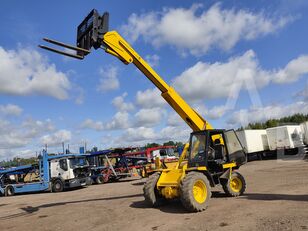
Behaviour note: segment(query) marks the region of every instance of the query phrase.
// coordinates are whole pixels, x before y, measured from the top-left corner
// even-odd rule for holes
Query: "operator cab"
[[[239,140],[234,130],[212,129],[214,130],[205,130],[191,133],[190,142],[190,148],[188,160],[188,167],[194,167],[205,166],[209,168],[209,170],[215,171],[222,166],[222,164],[233,162],[235,162],[238,167],[246,162],[246,154],[243,149]]]

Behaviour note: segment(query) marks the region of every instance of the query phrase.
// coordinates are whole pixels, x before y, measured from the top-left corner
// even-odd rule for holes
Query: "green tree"
[[[170,141],[163,143],[163,146],[175,146],[175,142],[173,141]]]
[[[303,122],[308,121],[308,114],[303,114],[297,113],[290,116],[283,117],[278,119],[272,118],[262,123],[260,122],[250,123],[244,128],[247,129],[264,129],[278,126],[282,125],[295,124],[299,124]]]
[[[149,148],[161,146],[160,144],[156,143],[148,143],[145,147],[145,148]]]

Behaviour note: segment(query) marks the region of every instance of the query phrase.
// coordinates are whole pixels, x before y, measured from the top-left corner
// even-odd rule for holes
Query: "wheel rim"
[[[59,190],[61,189],[61,184],[60,183],[56,183],[55,187],[58,191]]]
[[[193,194],[194,198],[197,202],[201,204],[202,203],[204,203],[207,197],[207,189],[205,184],[202,180],[198,180],[194,183],[193,188]]]
[[[8,188],[8,193],[7,193],[10,197],[13,193],[13,189],[12,188]]]
[[[236,192],[240,192],[242,188],[242,181],[237,177],[233,177],[230,182],[230,186],[232,190],[232,191]]]

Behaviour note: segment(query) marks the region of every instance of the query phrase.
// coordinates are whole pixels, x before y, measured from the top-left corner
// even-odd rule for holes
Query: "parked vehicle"
[[[269,147],[270,150],[284,150],[286,154],[297,154],[299,149],[303,147],[304,146],[303,141],[303,136],[301,131],[301,127],[298,125],[285,125],[287,126],[282,126],[270,128],[266,129],[268,139]]]
[[[261,159],[266,156],[267,151],[269,150],[269,146],[267,136],[266,130],[264,129],[258,129],[254,130],[250,129],[252,130],[244,130],[236,131],[236,133],[241,143],[247,154],[247,156],[248,160],[249,160],[256,156],[260,159]]]
[[[153,173],[156,170],[160,168],[170,168],[174,167],[177,163],[179,158],[176,156],[174,151],[175,147],[173,146],[159,146],[157,147],[147,148],[147,149],[143,151],[146,158],[146,163],[144,160],[142,164],[145,165],[140,173],[141,177],[146,177]]]
[[[308,145],[308,121],[301,123],[300,125],[303,136],[303,141],[305,145]]]
[[[60,192],[65,189],[89,185],[91,182],[89,165],[84,155],[78,154],[48,155],[46,151],[43,151],[43,154],[39,156],[39,160],[38,165],[29,165],[12,168],[0,171],[0,194],[6,196],[11,196],[17,193],[25,193],[45,191]]]
[[[131,148],[117,148],[119,149],[108,150],[104,150],[87,154],[87,158],[91,165],[91,176],[92,182],[99,184],[110,182],[118,181],[120,179],[128,177],[138,176],[138,170],[142,168],[142,164],[138,164],[138,161],[142,161],[147,159],[144,157],[140,157],[136,156],[140,153],[134,152],[136,153],[129,153],[131,152],[125,153]]]

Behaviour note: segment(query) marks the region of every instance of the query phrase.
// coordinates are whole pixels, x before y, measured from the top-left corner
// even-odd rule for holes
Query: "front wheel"
[[[13,196],[15,193],[14,187],[10,185],[8,185],[5,189],[5,196]]]
[[[188,211],[193,212],[198,212],[202,211],[206,209],[208,205],[208,202],[211,196],[210,186],[209,182],[207,178],[204,174],[197,172],[189,172],[182,181],[180,187],[180,198],[183,205]]]
[[[233,172],[231,175],[231,178],[226,181],[222,184],[224,192],[228,195],[232,197],[236,197],[242,195],[245,191],[246,187],[246,183],[244,178],[241,174],[237,172]]]
[[[104,182],[104,177],[102,176],[97,176],[95,180],[96,184],[103,184]]]
[[[156,185],[159,179],[160,175],[160,173],[154,173],[148,178],[143,188],[145,201],[150,205],[154,207],[155,207],[159,206],[162,202],[163,198],[159,195],[158,189],[157,191]]]
[[[52,188],[52,192],[62,192],[64,189],[64,185],[62,181],[63,180],[57,179],[53,181]]]

